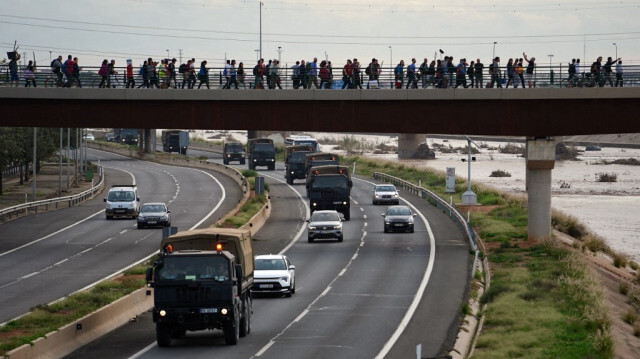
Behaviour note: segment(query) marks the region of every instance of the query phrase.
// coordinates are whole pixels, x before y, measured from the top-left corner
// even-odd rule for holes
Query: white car
[[[85,134],[83,138],[86,140],[91,140],[91,141],[95,140],[95,136],[92,134],[90,133],[86,133],[88,134]]]
[[[288,297],[295,293],[295,266],[291,264],[288,258],[283,255],[259,255],[254,258],[254,283],[251,290],[252,293],[281,293]]]
[[[386,204],[392,204],[399,205],[399,195],[397,190],[395,186],[391,184],[379,184],[374,187],[372,201],[374,205],[383,203]]]

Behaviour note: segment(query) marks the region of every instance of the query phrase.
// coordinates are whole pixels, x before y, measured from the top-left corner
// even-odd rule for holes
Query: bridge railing
[[[83,202],[93,197],[96,193],[100,191],[104,183],[103,167],[98,167],[98,183],[93,186],[89,189],[77,194],[73,195],[48,199],[29,202],[0,210],[0,222],[4,221],[4,220],[29,214],[29,212],[37,213],[42,207],[46,212],[50,207],[58,209],[62,205],[70,207]]]
[[[536,87],[567,87],[567,82],[562,80],[569,79],[568,64],[560,64],[551,66],[536,65],[533,78]],[[81,66],[78,78],[83,87],[92,88],[97,88],[102,79],[98,74],[99,66]],[[35,79],[37,87],[55,86],[56,76],[47,65],[36,67]],[[623,77],[625,87],[640,87],[640,65],[625,65]],[[213,89],[221,89],[226,82],[222,67],[207,67],[208,73],[209,87]],[[378,88],[384,88],[389,89],[397,86],[393,67],[383,67],[378,78]],[[293,69],[288,63],[279,69],[280,86],[284,89],[294,89]],[[116,74],[111,76],[111,85],[117,88],[125,88],[127,81],[125,67],[115,67]],[[343,81],[342,71],[343,65],[332,67],[332,77],[329,83],[331,89],[342,89]],[[253,89],[255,81],[253,73],[253,64],[244,68],[245,73],[243,83],[239,81],[239,89]],[[10,81],[8,66],[3,64],[0,68],[0,86],[8,86]],[[361,86],[366,89],[370,77],[364,73],[367,65],[362,64],[359,79]],[[136,88],[143,84],[143,78],[140,72],[140,66],[134,66],[133,73]],[[499,67],[501,85],[505,87],[509,79],[508,72],[505,66]],[[453,73],[445,73],[443,77],[447,79],[449,88],[455,86],[456,82],[455,68]],[[486,87],[491,81],[488,64],[483,69],[483,86]],[[178,73],[175,79],[168,87],[182,87],[183,79],[182,74]],[[580,69],[582,74],[576,75],[581,78],[590,78],[589,66],[585,66]],[[25,80],[23,76],[24,66],[19,66],[19,86],[25,86]],[[402,86],[406,88],[408,82],[407,67],[404,67]],[[423,84],[418,72],[419,64],[416,64],[417,87],[421,89]],[[199,67],[195,67],[196,87],[200,84]],[[427,83],[427,87],[432,88],[442,82],[437,79]],[[521,88],[520,77],[516,74],[513,81]],[[614,86],[616,81],[615,68],[610,76]],[[467,86],[471,84],[471,80],[467,74],[465,78]],[[158,73],[159,77],[158,81],[161,86],[164,81],[162,76]],[[267,77],[265,73],[263,84],[267,87]],[[523,75],[527,88],[528,82],[525,74]],[[318,77],[316,82],[320,83],[322,79]],[[67,77],[63,75],[63,82]],[[582,80],[579,85],[583,87]],[[584,86],[589,86],[585,81]]]

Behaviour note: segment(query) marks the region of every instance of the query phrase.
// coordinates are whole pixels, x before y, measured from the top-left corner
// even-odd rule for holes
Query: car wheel
[[[308,237],[308,241],[309,243],[313,243],[314,241],[314,239],[312,237]]]
[[[296,290],[295,285],[295,278],[294,276],[293,286],[291,290],[291,293],[294,294],[295,294]]]
[[[106,219],[107,220],[111,220],[114,218],[112,216],[108,216],[107,214]]]
[[[171,331],[167,326],[160,324],[156,324],[156,340],[159,347],[167,347],[171,345]]]
[[[343,236],[339,236],[338,238],[338,242],[343,242]]]
[[[142,223],[138,223],[137,226],[138,229],[142,229],[143,228],[143,224]]]
[[[414,233],[414,227],[411,227],[410,232],[410,233]]]

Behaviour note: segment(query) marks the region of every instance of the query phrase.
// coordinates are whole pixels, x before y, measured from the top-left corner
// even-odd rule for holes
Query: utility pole
[[[170,59],[170,50],[169,49],[165,50],[167,51],[167,59]]]
[[[36,181],[37,157],[37,127],[34,127],[33,137],[33,160],[32,164],[33,172],[32,176],[33,182],[33,201],[37,200],[36,199],[36,190],[37,186]]]
[[[70,128],[67,128],[67,149],[66,153],[67,157],[67,192],[71,191],[70,190]]]
[[[281,62],[281,53],[282,51],[281,46],[278,46],[278,62]]]
[[[258,49],[254,50],[256,53],[256,61],[259,61],[260,59],[260,51],[261,50]]]
[[[495,40],[493,43],[493,53],[492,62],[495,58],[495,47],[497,43]]]
[[[180,60],[179,64],[182,64],[182,49],[179,49],[179,60]]]
[[[262,8],[264,4],[261,0],[259,4],[260,8],[260,19],[259,23],[260,29],[260,36],[259,40],[260,44],[260,58],[264,58],[262,56]]]
[[[78,137],[79,130],[80,129],[76,128],[75,148],[74,153],[74,168],[75,166],[74,173],[74,181],[76,184],[77,187],[78,169],[78,148],[79,144]]]
[[[59,149],[59,181],[58,196],[61,197],[62,195],[62,156],[63,136],[63,128],[60,128]]]

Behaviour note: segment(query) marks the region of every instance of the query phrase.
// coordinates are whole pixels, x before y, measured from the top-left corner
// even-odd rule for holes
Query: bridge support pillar
[[[144,136],[143,134],[144,140],[144,152],[147,153],[151,153],[155,152],[154,147],[152,142],[151,129],[144,129]]]
[[[562,141],[562,138],[545,137],[547,138],[527,138],[526,145],[526,178],[528,198],[528,239],[539,240],[551,237],[552,232],[551,223],[551,192],[552,170],[554,168],[556,155],[555,150],[557,141]]]
[[[412,158],[416,151],[420,143],[426,141],[426,135],[400,133],[402,134],[398,134],[398,158]]]

